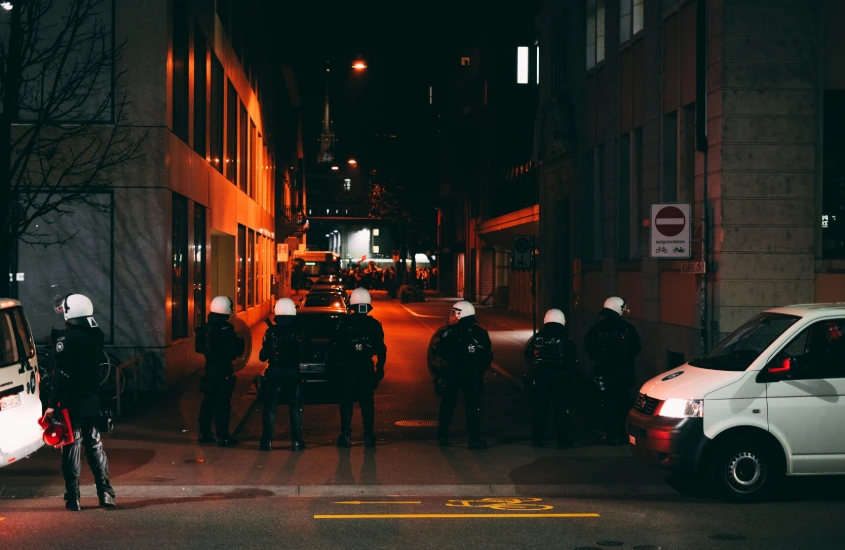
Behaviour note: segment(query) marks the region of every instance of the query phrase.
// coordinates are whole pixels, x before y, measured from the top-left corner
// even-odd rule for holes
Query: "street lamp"
[[[339,168],[338,166],[332,166],[331,169],[332,171],[336,171],[340,169]]]
[[[366,69],[367,69],[367,65],[365,61],[364,60],[359,58],[352,64],[352,68],[357,71],[362,71]]]
[[[353,166],[353,167],[357,165],[357,160],[353,159],[349,159],[348,162],[349,165]]]
[[[0,8],[1,8],[7,11],[11,11],[13,8],[13,3],[7,1],[5,2],[0,3]]]

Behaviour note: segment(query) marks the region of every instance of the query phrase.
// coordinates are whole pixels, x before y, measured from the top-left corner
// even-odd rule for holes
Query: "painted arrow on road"
[[[378,505],[395,504],[405,505],[416,504],[421,504],[421,501],[345,501],[341,502],[334,502],[331,504],[351,505],[355,505],[374,504]]]

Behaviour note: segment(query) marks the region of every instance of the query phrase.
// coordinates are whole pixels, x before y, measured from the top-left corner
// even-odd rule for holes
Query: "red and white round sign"
[[[679,235],[685,228],[687,221],[685,216],[681,209],[674,206],[666,206],[658,211],[654,220],[654,228],[661,234],[667,237],[673,237]]]

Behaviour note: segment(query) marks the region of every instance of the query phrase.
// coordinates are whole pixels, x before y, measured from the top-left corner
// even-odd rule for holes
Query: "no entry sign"
[[[691,235],[690,204],[685,203],[653,204],[651,210],[651,249],[650,253],[652,258],[675,259],[687,259],[691,257]]]

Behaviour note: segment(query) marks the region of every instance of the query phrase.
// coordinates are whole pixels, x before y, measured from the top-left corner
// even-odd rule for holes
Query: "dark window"
[[[238,143],[238,155],[237,159],[238,167],[238,183],[239,187],[243,192],[248,193],[247,167],[248,167],[247,156],[247,146],[249,134],[248,131],[248,115],[245,107],[242,102],[240,105],[240,121],[239,119],[240,133]]]
[[[238,240],[237,244],[238,252],[237,281],[237,306],[239,311],[245,309],[246,303],[246,262],[247,242],[246,229],[243,225],[238,225]]]
[[[26,351],[26,356],[30,358],[34,357],[36,352],[34,343],[29,324],[28,323],[21,307],[16,307],[11,309],[17,334],[19,339],[19,343]]]
[[[634,130],[632,141],[632,163],[631,192],[630,194],[631,206],[630,210],[632,219],[631,220],[630,255],[631,259],[641,258],[641,241],[640,234],[643,230],[640,221],[644,216],[641,211],[644,207],[645,203],[643,196],[643,131],[641,127]]]
[[[257,133],[255,123],[250,119],[249,125],[250,129],[249,134],[249,185],[248,194],[251,198],[255,198],[255,192],[257,181],[256,173],[257,171],[257,144],[256,135]]]
[[[188,288],[188,200],[181,195],[173,194],[172,207],[172,294],[171,301],[172,323],[172,340],[184,338],[188,333],[187,320],[188,313],[187,309],[188,303],[187,298]]]
[[[677,111],[673,111],[663,117],[664,126],[663,131],[663,178],[662,199],[666,202],[673,202],[677,200],[678,161]]]
[[[246,266],[247,264],[247,284],[248,306],[253,306],[255,302],[255,233],[252,229],[249,229],[247,243],[248,248]]]
[[[822,217],[821,223],[823,255],[824,259],[845,259],[845,132],[841,129],[845,128],[845,90],[824,90],[823,149],[823,172]]]
[[[19,354],[15,330],[12,319],[11,309],[0,310],[0,334],[3,340],[3,347],[2,366],[7,366],[19,362]]]
[[[631,184],[630,155],[631,149],[630,134],[625,134],[619,138],[618,198],[617,240],[618,244],[618,257],[621,261],[630,259],[631,208]]]
[[[216,56],[212,52],[211,57],[211,101],[210,124],[210,155],[212,165],[223,174],[223,133],[224,111],[224,75],[222,66]]]
[[[227,113],[226,146],[225,175],[230,181],[235,182],[236,174],[236,170],[235,161],[237,156],[236,152],[237,142],[237,120],[239,100],[234,87],[230,81],[228,81],[227,94]]]
[[[189,38],[189,16],[187,6],[184,0],[176,0],[173,5],[173,61],[172,84],[172,130],[178,137],[187,143],[189,132],[189,91],[188,80]]]
[[[207,47],[206,40],[199,26],[195,26],[194,35],[194,149],[201,157],[206,157],[207,137]]]
[[[206,210],[204,206],[195,203],[194,212],[194,275],[193,279],[194,287],[194,300],[195,326],[205,321],[206,313]]]
[[[845,377],[845,319],[831,319],[817,322],[805,329],[778,355],[778,359],[787,356],[795,360],[794,372],[790,374],[790,379],[812,379],[841,378]]]
[[[586,155],[585,170],[584,201],[584,207],[582,211],[583,220],[582,225],[582,259],[585,263],[594,261],[595,257],[594,253],[595,249],[594,222],[593,215],[595,207],[595,196],[594,189],[595,185],[594,176],[594,151],[588,151]]]
[[[550,54],[551,70],[551,76],[550,83],[552,94],[556,94],[561,89],[565,86],[567,71],[565,70],[567,63],[566,51],[564,51],[565,45],[563,38],[563,20],[561,15],[557,14],[553,20],[551,32],[551,50]]]

